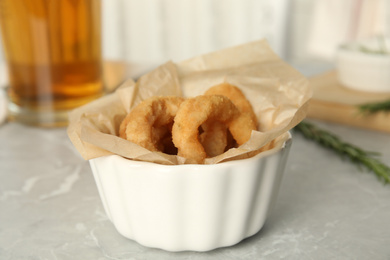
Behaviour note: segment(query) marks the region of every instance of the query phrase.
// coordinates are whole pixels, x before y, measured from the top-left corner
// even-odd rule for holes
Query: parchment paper
[[[288,131],[306,117],[308,102],[312,95],[312,91],[306,78],[282,60],[274,53],[265,40],[261,40],[233,47],[193,58],[179,63],[167,62],[149,73],[144,75],[136,82],[130,79],[119,87],[115,92],[70,112],[68,134],[72,142],[85,160],[107,155],[116,154],[130,159],[165,164],[185,164],[186,160],[178,156],[165,154],[158,152],[152,152],[131,142],[118,137],[119,125],[128,112],[141,101],[150,97],[172,95],[190,97],[201,95],[211,86],[224,82],[228,82],[239,87],[253,106],[259,123],[259,131],[253,131],[250,140],[238,148],[233,148],[221,155],[211,158],[207,158],[204,163],[209,164],[250,157],[261,152],[265,155],[269,153],[263,151],[279,149],[288,137]]]

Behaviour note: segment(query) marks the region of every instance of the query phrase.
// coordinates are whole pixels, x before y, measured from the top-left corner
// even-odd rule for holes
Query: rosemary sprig
[[[378,153],[366,151],[356,146],[349,143],[343,141],[337,136],[325,130],[319,128],[313,124],[305,121],[301,121],[293,130],[300,132],[305,137],[311,140],[315,141],[321,145],[332,150],[340,155],[349,158],[353,162],[360,166],[365,166],[369,170],[376,174],[377,177],[385,183],[390,183],[390,167],[386,165],[376,158],[374,157],[379,155]]]
[[[375,103],[369,103],[358,105],[359,112],[363,113],[364,114],[373,114],[381,111],[386,112],[390,112],[390,100],[386,100],[381,102]]]

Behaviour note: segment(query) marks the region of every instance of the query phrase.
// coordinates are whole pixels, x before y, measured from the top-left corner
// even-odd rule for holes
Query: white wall
[[[124,58],[129,61],[138,62],[161,62],[170,59],[176,61],[185,59],[199,54],[234,45],[266,37],[279,55],[286,55],[285,41],[288,12],[290,0],[153,0],[103,0],[103,15],[105,19],[103,24],[104,42],[104,56],[110,59],[119,59]]]
[[[152,63],[161,62],[171,59],[176,61],[185,59],[199,54],[242,43],[266,37],[277,53],[286,56],[286,28],[289,16],[289,4],[292,0],[159,0],[103,0],[103,54],[106,59],[125,60],[132,62]],[[0,53],[0,61],[4,59],[4,53]]]
[[[287,55],[286,55],[288,59],[297,62],[301,62],[312,59],[307,47],[311,26],[310,22],[313,18],[313,12],[315,0],[292,0],[290,10],[289,27],[288,25],[286,40],[287,38],[287,48],[286,46]]]
[[[316,3],[326,0],[172,0],[103,0],[103,52],[105,59],[118,60],[124,60],[137,63],[160,63],[170,59],[177,61],[225,47],[263,38],[267,39],[276,52],[284,58],[291,61],[306,61],[314,58],[308,49],[308,45],[313,17],[313,11]],[[390,36],[390,0],[385,0],[387,5],[384,11],[387,21],[385,25]],[[0,51],[0,64],[4,56]],[[371,0],[360,0],[369,2]]]

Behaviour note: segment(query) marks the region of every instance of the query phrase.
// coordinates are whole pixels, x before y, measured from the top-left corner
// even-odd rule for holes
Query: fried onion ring
[[[221,122],[212,120],[208,120],[209,122],[202,123],[201,127],[203,131],[199,136],[199,140],[202,145],[203,146],[208,157],[213,157],[223,153],[228,145],[228,135],[227,126]]]
[[[253,130],[257,130],[257,119],[252,107],[252,106],[240,89],[237,87],[228,83],[222,83],[209,88],[205,93],[205,95],[222,95],[228,97],[235,105],[240,111],[240,112],[245,114],[237,125],[243,127]],[[228,143],[228,138],[227,129],[225,125],[218,122],[207,122],[201,126],[205,130],[200,136],[200,140],[205,149],[207,154],[212,157],[217,155],[223,153],[227,147]],[[240,142],[241,144],[246,142],[250,137],[251,131],[248,131],[246,136],[243,136]]]
[[[256,131],[257,127],[257,120],[256,115],[254,112],[251,104],[240,89],[235,86],[225,82],[214,86],[208,89],[205,93],[205,95],[222,95],[228,97],[235,105],[239,109],[241,113],[248,114],[244,117],[248,117],[240,123],[243,123],[242,127],[246,127]]]
[[[219,95],[203,95],[185,100],[181,105],[176,115],[172,129],[172,137],[174,145],[178,148],[178,155],[188,159],[190,163],[202,163],[207,155],[204,148],[199,140],[199,127],[208,120],[213,120],[221,123],[227,126],[235,140],[240,144],[247,141],[242,138],[242,136],[248,136],[247,132],[249,132],[249,136],[252,129],[247,129],[238,126],[240,123],[244,114],[242,114],[229,98]]]
[[[184,100],[184,98],[172,96],[167,97],[154,97],[147,99],[140,103],[134,108],[130,112],[121,123],[119,131],[119,136],[143,147],[151,151],[165,151],[161,141],[161,140],[166,138],[170,133],[174,118],[180,105]]]
[[[252,106],[241,90],[237,87],[231,84],[225,82],[220,84],[219,84],[212,87],[208,89],[205,93],[205,95],[222,95],[228,97],[236,106],[242,113],[249,113],[250,116],[252,121],[251,124],[257,126],[257,119],[252,107]]]

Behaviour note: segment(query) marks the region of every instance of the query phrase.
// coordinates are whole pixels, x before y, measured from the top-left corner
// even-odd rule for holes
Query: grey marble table
[[[385,186],[371,173],[359,169],[354,165],[295,133],[293,137],[293,143],[276,205],[265,225],[259,233],[234,246],[204,253],[190,252],[171,253],[156,249],[147,248],[123,237],[118,233],[105,215],[88,162],[83,160],[67,138],[66,129],[44,129],[25,126],[15,123],[8,123],[0,126],[0,259],[142,259],[390,259],[390,185]],[[383,161],[390,162],[390,135],[381,133],[316,122],[320,126],[335,133],[345,140],[371,150],[381,152]]]
[[[174,253],[144,247],[121,236],[106,216],[88,162],[83,160],[68,139],[65,128],[53,129],[36,128],[13,123],[0,124],[0,260],[43,259],[47,260],[78,259],[86,260],[121,259],[224,259],[365,259],[390,259],[390,185],[384,185],[371,173],[358,168],[347,160],[343,160],[333,153],[304,138],[297,133],[293,133],[293,143],[275,207],[260,232],[236,245],[203,253],[195,252],[186,252]],[[382,133],[319,122],[314,123],[336,134],[344,140],[369,150],[381,152],[383,161],[390,165],[390,135]],[[309,66],[302,70],[308,75],[321,71],[324,67]]]

